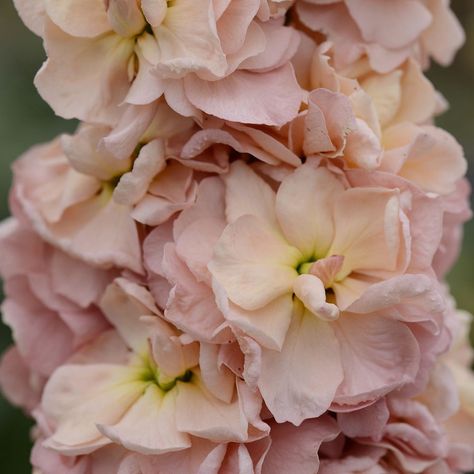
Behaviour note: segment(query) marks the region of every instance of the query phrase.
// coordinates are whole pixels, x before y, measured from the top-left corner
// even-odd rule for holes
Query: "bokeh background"
[[[59,133],[72,131],[76,125],[74,121],[66,121],[56,117],[47,105],[41,100],[32,83],[34,75],[44,59],[41,41],[23,26],[12,5],[12,0],[0,0],[0,219],[5,218],[8,214],[7,196],[11,178],[10,165],[12,161],[33,144],[48,141]],[[466,29],[467,39],[465,47],[460,51],[454,64],[448,70],[434,66],[429,74],[430,78],[451,104],[450,110],[437,120],[438,124],[452,133],[464,147],[471,166],[469,174],[470,181],[474,184],[474,0],[453,0],[452,5]],[[30,448],[29,433],[31,424],[20,411],[10,406],[0,395],[0,474],[24,474],[32,472],[28,461]],[[459,306],[474,313],[474,221],[466,225],[464,246],[459,262],[449,277],[453,292],[457,299]],[[9,330],[0,323],[0,352],[12,342]]]

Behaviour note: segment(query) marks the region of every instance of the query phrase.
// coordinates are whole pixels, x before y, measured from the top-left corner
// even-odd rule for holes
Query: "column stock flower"
[[[176,0],[172,2],[149,0],[64,0],[16,0],[16,6],[27,25],[44,39],[48,58],[34,81],[43,98],[63,117],[110,124],[116,121],[122,104],[149,104],[163,95],[171,107],[183,115],[199,116],[200,111],[234,121],[282,125],[298,113],[302,96],[289,60],[298,47],[299,35],[293,28],[283,26],[281,19],[271,20],[271,16],[281,16],[272,3],[258,0],[239,0],[213,2],[209,0]],[[277,4],[285,11],[289,4]],[[233,106],[237,100],[240,107]]]
[[[191,340],[164,321],[146,289],[123,278],[117,280],[106,289],[100,305],[113,328],[82,348],[52,374],[44,390],[40,411],[47,420],[52,432],[43,445],[65,455],[87,454],[111,443],[116,443],[134,452],[145,454],[162,454],[191,448],[193,436],[219,443],[250,441],[266,436],[269,427],[259,419],[261,399],[233,375],[227,367],[220,367],[212,347],[205,347]]]

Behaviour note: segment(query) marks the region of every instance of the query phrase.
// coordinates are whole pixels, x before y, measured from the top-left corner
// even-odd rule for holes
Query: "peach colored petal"
[[[83,454],[93,451],[98,447],[108,443],[96,428],[96,423],[109,424],[116,423],[128,409],[140,396],[143,390],[143,382],[133,382],[137,377],[131,369],[109,364],[84,366],[66,365],[58,369],[49,380],[43,395],[42,406],[45,413],[55,421],[57,426],[53,435],[45,442],[46,446],[67,454]]]
[[[109,127],[103,126],[84,125],[73,135],[63,135],[61,138],[61,145],[64,153],[74,169],[83,174],[95,177],[103,181],[107,181],[112,179],[121,174],[129,168],[130,164],[129,155],[122,160],[120,160],[103,150],[99,150],[99,143],[110,131]]]
[[[295,117],[299,109],[302,98],[302,93],[296,81],[292,67],[288,64],[272,71],[258,74],[246,71],[237,71],[224,79],[212,82],[202,80],[188,75],[184,81],[184,85],[186,96],[195,107],[211,115],[227,120],[244,123],[274,125],[280,126],[288,122]],[[239,107],[234,107],[235,103],[239,103]]]
[[[264,306],[252,311],[244,309],[229,302],[220,305],[222,311],[228,321],[256,340],[260,344],[264,347],[274,350],[281,350],[291,319],[293,303],[291,293],[278,297]],[[218,293],[218,291],[215,287],[213,292]]]
[[[399,201],[396,191],[387,190],[382,188],[353,188],[344,192],[336,198],[334,212],[335,236],[328,255],[344,255],[344,262],[340,275],[347,276],[351,271],[375,269],[381,269],[394,270],[396,266],[400,243]]]
[[[294,279],[297,275],[296,267],[301,258],[300,252],[295,248],[288,245],[281,236],[254,216],[244,215],[226,228],[216,246],[214,256],[208,267],[213,276],[224,289],[230,300],[247,310],[254,310],[262,307],[278,297],[291,292]],[[273,285],[267,285],[270,280]]]
[[[375,0],[346,0],[346,4],[352,17],[358,25],[364,38],[368,42],[377,43],[389,48],[398,49],[404,47],[418,38],[423,30],[424,30],[430,25],[432,18],[430,12],[422,3],[410,0],[398,0],[394,2],[386,3]],[[400,32],[400,25],[403,25],[403,30]]]
[[[288,421],[298,426],[306,419],[317,417],[324,413],[331,403],[338,387],[344,378],[339,353],[339,343],[330,325],[304,310],[301,304],[295,307],[292,320],[281,352],[266,350],[262,350],[262,369],[258,385],[267,406],[278,423]]]
[[[47,21],[45,27],[45,45],[48,55],[48,59],[37,74],[35,80],[35,84],[44,100],[50,105],[57,114],[65,118],[78,118],[82,120],[93,122],[112,123],[117,119],[120,111],[118,106],[123,100],[129,88],[128,63],[133,51],[133,42],[115,35],[108,35],[95,39],[70,37],[50,22]]]
[[[335,399],[335,403],[345,405],[375,400],[389,392],[408,383],[413,381],[419,369],[420,359],[420,350],[416,338],[405,324],[383,317],[383,314],[357,315],[344,312],[334,326],[336,336],[341,343],[341,359],[344,372],[344,379],[338,389]]]
[[[228,404],[221,401],[216,398],[207,390],[196,374],[191,383],[177,382],[178,393],[176,404],[176,420],[178,430],[217,442],[230,441],[239,442],[247,440],[247,429],[248,425],[244,415],[241,410],[238,400],[234,399],[232,403]],[[201,416],[204,412],[207,416]]]
[[[321,88],[314,91],[309,95],[308,102],[308,112],[305,119],[305,135],[303,147],[306,155],[324,154],[330,157],[336,157],[341,155],[345,146],[347,137],[351,132],[357,129],[357,125],[353,113],[350,101],[345,95]]]
[[[111,27],[108,21],[105,6],[103,0],[43,0],[47,14],[52,21],[62,30],[70,35],[78,37],[95,37],[110,31]]]
[[[157,66],[160,73],[168,77],[182,78],[184,74],[202,69],[209,71],[217,77],[222,77],[225,72],[226,66],[225,56],[222,50],[216,28],[211,0],[178,0],[168,6],[165,18],[161,24],[153,29],[160,49],[160,58]]]
[[[139,202],[145,195],[152,181],[157,174],[164,170],[166,165],[165,158],[165,146],[163,141],[158,138],[144,145],[133,164],[132,171],[123,174],[114,191],[113,198],[117,203],[127,205],[133,205]]]
[[[288,241],[302,252],[305,259],[325,257],[333,238],[333,219],[331,215],[331,207],[334,200],[345,189],[336,177],[324,168],[315,169],[312,165],[308,164],[300,167],[283,181],[277,193],[276,208],[279,223]]]
[[[219,17],[217,24],[217,31],[222,49],[226,55],[232,54],[236,52],[243,46],[248,29],[259,8],[259,0],[244,0],[239,2],[233,1],[229,2],[229,5]]]
[[[226,191],[225,199],[226,205],[226,218],[229,223],[235,222],[240,216],[251,215],[257,217],[260,221],[277,230],[278,226],[275,214],[275,193],[268,184],[249,167],[241,161],[236,161],[231,166],[229,172],[225,177]]]
[[[111,425],[99,424],[98,428],[102,433],[113,441],[121,444],[127,449],[148,455],[178,451],[191,447],[191,441],[187,434],[179,432],[176,428],[176,392],[163,393],[155,384],[150,384],[145,390],[142,396],[130,408],[117,424]]]

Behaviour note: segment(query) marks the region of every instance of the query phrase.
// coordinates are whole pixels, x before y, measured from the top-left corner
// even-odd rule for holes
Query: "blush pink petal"
[[[228,6],[219,17],[217,23],[217,31],[220,43],[224,53],[228,55],[235,53],[243,46],[248,29],[259,8],[259,0],[245,0],[238,2],[234,1],[228,2]]]
[[[385,426],[389,419],[390,415],[385,399],[381,399],[374,404],[356,411],[344,413],[338,413],[337,420],[339,426],[344,434],[350,438],[363,437],[368,437],[377,440],[381,439]]]
[[[139,320],[141,316],[153,314],[150,310],[137,299],[128,293],[120,284],[120,279],[109,285],[101,300],[100,306],[105,315],[117,330],[129,347],[139,354],[143,354],[148,349],[147,345],[148,329],[145,324],[140,324]]]
[[[199,364],[203,381],[207,389],[217,398],[225,402],[230,403],[234,394],[235,386],[234,376],[228,368],[224,365],[219,363],[219,346],[214,344],[201,343],[200,347]]]
[[[278,423],[288,421],[298,426],[306,419],[320,416],[327,410],[333,399],[337,389],[343,379],[343,371],[339,354],[339,343],[330,324],[319,319],[298,305],[294,310],[293,317],[281,351],[262,350],[262,370],[258,384],[264,401]],[[307,361],[304,365],[300,361]]]
[[[41,397],[41,393],[44,383],[43,378],[32,372],[29,366],[25,361],[15,346],[11,346],[3,354],[0,360],[0,386],[4,395],[11,403],[24,409],[30,412],[39,405]]]
[[[413,381],[419,368],[420,360],[420,349],[415,337],[406,325],[383,316],[383,312],[366,315],[359,315],[344,313],[334,325],[336,336],[340,342],[341,360],[344,372],[344,379],[337,392],[335,398],[335,404],[356,404],[377,399],[396,388]]]
[[[449,2],[445,0],[429,0],[428,5],[433,17],[431,25],[424,31],[422,39],[423,44],[429,54],[441,65],[446,66],[451,63],[456,52],[465,42],[465,34],[459,21],[453,12],[449,7]]]
[[[3,319],[12,329],[19,351],[32,369],[46,376],[48,375],[70,355],[73,342],[73,334],[69,327],[59,318],[58,314],[43,305],[34,295],[25,279],[15,278],[6,282],[5,291],[9,297],[5,300],[2,306]],[[47,347],[43,346],[45,336],[53,343]],[[32,313],[36,316],[31,318]]]
[[[314,90],[309,96],[308,101],[308,112],[305,119],[305,135],[303,148],[307,156],[314,155],[321,153],[329,157],[335,157],[341,155],[345,146],[347,137],[351,132],[356,130],[357,126],[349,99],[343,94],[333,92],[323,88]]]
[[[423,31],[430,25],[432,18],[428,10],[419,2],[408,0],[398,0],[394,2],[387,3],[381,3],[376,0],[347,0],[346,3],[352,17],[358,25],[366,42],[370,42],[377,43],[389,48],[396,49],[402,48],[417,39]],[[399,25],[403,25],[402,32]]]
[[[216,305],[215,298],[210,287],[197,281],[186,266],[179,258],[172,246],[168,245],[164,249],[163,268],[164,272],[172,285],[172,289],[166,295],[165,317],[179,328],[201,341],[225,342],[229,337],[229,330],[225,328],[225,321],[223,316]]]
[[[246,71],[237,71],[224,79],[212,82],[189,76],[185,78],[184,83],[186,96],[195,107],[211,115],[230,121],[254,124],[260,124],[281,126],[293,119],[298,112],[302,98],[302,93],[296,81],[293,69],[289,64],[269,72],[258,74]],[[235,108],[234,103],[239,103],[239,107]]]
[[[288,423],[278,424],[273,424],[271,431],[271,446],[263,464],[262,474],[286,474],[290,472],[298,472],[298,474],[312,474],[319,471],[319,462],[318,451],[321,443],[334,439],[338,434],[339,430],[336,423],[328,415],[324,415],[316,420],[307,420],[298,427],[296,427]]]
[[[38,36],[42,36],[46,14],[44,0],[37,1],[25,0],[14,0],[14,5],[20,16],[22,20],[28,28]]]
[[[80,39],[71,37],[63,32],[49,21],[45,23],[45,45],[49,58],[44,64],[35,78],[35,84],[41,96],[53,109],[57,114],[65,118],[78,118],[82,120],[93,122],[113,123],[118,117],[120,110],[118,106],[125,97],[129,87],[129,83],[127,65],[133,51],[133,43],[116,35],[108,35],[94,39]]]
[[[110,31],[111,27],[108,21],[104,2],[100,0],[43,0],[45,5],[46,12],[51,20],[66,33],[72,36],[81,37],[95,37]]]
[[[240,161],[237,161],[231,165],[229,173],[225,176],[226,192],[225,196],[226,208],[226,216],[227,222],[232,223],[242,216],[249,215],[257,217],[260,221],[265,223],[270,227],[278,229],[278,226],[275,214],[275,193],[268,184],[245,164]]]

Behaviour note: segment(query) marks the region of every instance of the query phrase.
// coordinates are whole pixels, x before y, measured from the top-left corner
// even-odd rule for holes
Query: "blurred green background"
[[[7,194],[11,180],[10,163],[31,145],[49,140],[59,133],[73,130],[76,123],[57,118],[38,95],[32,83],[34,75],[44,58],[41,41],[26,29],[18,18],[10,0],[0,0],[0,143],[1,147],[0,164],[0,215],[2,219],[8,215]],[[474,2],[470,0],[453,0],[453,7],[463,23],[467,33],[467,41],[452,67],[447,69],[433,67],[430,76],[437,87],[451,103],[451,109],[438,120],[438,124],[451,132],[461,142],[471,163],[470,180],[474,181]],[[12,408],[0,395],[0,474],[24,474],[32,472],[28,461],[30,448],[29,437],[30,423],[19,410]],[[449,277],[453,292],[462,308],[474,312],[474,221],[466,225],[464,248],[458,264]],[[0,351],[4,350],[11,342],[9,330],[0,324]]]

